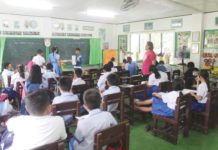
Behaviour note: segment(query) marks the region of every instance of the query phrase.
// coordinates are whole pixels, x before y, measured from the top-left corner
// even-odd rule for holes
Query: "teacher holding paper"
[[[153,48],[153,43],[150,41],[148,41],[145,47],[146,51],[143,58],[142,69],[142,73],[144,76],[144,80],[147,80],[149,75],[150,75],[150,73],[149,69],[151,65],[155,64],[156,59],[156,55],[153,50],[154,46]]]

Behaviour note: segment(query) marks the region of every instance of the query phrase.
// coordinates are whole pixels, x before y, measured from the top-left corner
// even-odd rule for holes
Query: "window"
[[[161,33],[160,32],[158,33],[151,33],[151,40],[153,43],[154,47],[154,51],[157,55],[158,54],[161,52]]]
[[[142,60],[145,52],[145,48],[146,44],[150,39],[150,34],[146,33],[142,33],[141,35],[140,33],[140,47],[139,60]]]
[[[166,32],[162,33],[162,53],[165,54],[164,57],[164,61],[167,62],[171,64],[173,63],[174,53],[174,33],[172,32]]]
[[[138,60],[138,57],[139,53],[138,55],[139,51],[139,35],[141,34],[131,34],[131,45],[129,46],[131,46],[130,50],[131,52],[131,56],[134,61]]]

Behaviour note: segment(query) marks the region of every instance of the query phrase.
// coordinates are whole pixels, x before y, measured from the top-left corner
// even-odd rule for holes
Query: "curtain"
[[[90,39],[90,54],[89,63],[90,65],[101,64],[102,62],[102,56],[101,43],[100,39],[99,39],[94,38]]]
[[[1,37],[0,40],[0,71],[2,71],[3,61],[3,57],[4,53],[5,45],[6,38],[5,37]]]

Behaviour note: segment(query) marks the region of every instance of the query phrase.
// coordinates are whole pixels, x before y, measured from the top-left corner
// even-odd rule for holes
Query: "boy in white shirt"
[[[51,103],[54,104],[58,104],[68,102],[74,101],[78,101],[79,100],[78,96],[73,94],[71,91],[72,79],[69,77],[61,77],[59,81],[59,89],[61,93],[61,95],[54,98],[53,102]],[[71,115],[67,115],[63,116],[63,117],[65,121],[65,123],[68,123],[72,121],[73,120],[73,116]]]
[[[117,86],[115,86],[119,83],[118,78],[118,76],[116,74],[112,73],[113,74],[109,74],[107,77],[107,81],[106,81],[109,88],[102,93],[102,98],[106,95],[108,95],[118,93],[120,92],[120,88]],[[111,112],[116,111],[116,110],[118,106],[118,104],[112,104],[108,106],[107,111]]]
[[[38,51],[37,49],[37,55],[33,57],[32,61],[33,63],[34,64],[35,64],[41,67],[45,64],[45,60],[43,56],[43,52],[40,48]]]
[[[109,65],[107,64],[106,63],[103,67],[103,72],[98,81],[97,85],[99,89],[99,90],[101,93],[105,90],[107,77],[110,73],[111,75],[111,69]]]
[[[8,85],[8,78],[12,76],[14,73],[12,70],[13,67],[12,66],[10,63],[5,63],[4,65],[4,69],[2,73],[2,77],[3,81],[5,87],[9,87],[11,85]]]
[[[101,98],[100,94],[97,89],[88,89],[84,94],[84,107],[89,113],[89,114],[80,118],[79,118],[76,130],[74,136],[70,141],[69,146],[69,150],[93,150],[94,148],[94,136],[96,132],[110,127],[117,124],[116,120],[114,118],[111,114],[110,112],[101,111],[100,106],[101,102]]]
[[[32,93],[28,95],[25,99],[26,108],[30,115],[28,116],[20,116],[9,119],[6,123],[8,131],[13,133],[14,135],[12,144],[9,148],[9,150],[19,150],[17,149],[28,150],[33,149],[46,144],[52,143],[56,141],[66,139],[67,136],[64,121],[61,117],[57,116],[50,116],[51,110],[52,112],[52,107],[50,103],[52,98],[51,93],[49,90],[39,90],[37,91]]]
[[[86,82],[81,78],[82,74],[82,69],[78,68],[74,70],[74,76],[72,84],[72,86],[86,84]]]

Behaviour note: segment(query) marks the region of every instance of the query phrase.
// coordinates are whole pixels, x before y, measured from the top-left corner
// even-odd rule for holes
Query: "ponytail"
[[[161,76],[155,65],[151,65],[149,70],[151,71],[149,72],[153,72],[155,75],[156,80],[157,79],[160,79]]]

